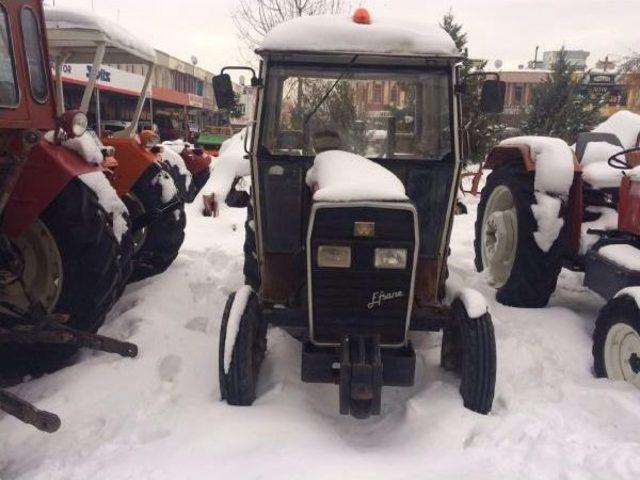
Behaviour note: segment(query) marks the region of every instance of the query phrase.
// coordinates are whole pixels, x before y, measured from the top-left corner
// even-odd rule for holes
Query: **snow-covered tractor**
[[[124,272],[122,259],[127,249],[128,223],[126,208],[103,174],[101,153],[86,132],[87,119],[84,114],[72,111],[60,116],[56,115],[48,57],[42,6],[39,0],[0,0],[0,385],[20,382],[27,375],[41,374],[64,365],[80,346],[131,356],[138,354],[135,346],[95,334],[119,294]],[[6,391],[0,389],[0,408],[45,431],[55,431],[61,423],[55,415],[39,411]]]
[[[640,155],[640,115],[621,110],[592,131],[580,134],[574,147],[570,147],[560,139],[541,137],[519,137],[504,141],[488,154],[485,168],[492,169],[481,195],[476,223],[476,264],[479,271],[486,270],[497,291],[498,302],[517,307],[544,307],[554,291],[562,267],[585,272],[584,284],[610,302],[601,310],[596,324],[593,350],[596,375],[624,379],[640,387],[640,312],[636,299],[640,300],[640,271]]]
[[[156,59],[155,50],[134,35],[108,20],[89,13],[49,6],[45,10],[50,55],[56,71],[56,93],[60,112],[64,111],[63,78],[64,63],[83,63],[92,65],[78,110],[87,114],[96,90],[101,69],[104,64],[134,64],[143,66],[145,77],[132,119],[125,128],[108,136],[97,132],[96,141],[109,150],[114,158],[110,180],[129,210],[133,227],[133,260],[130,281],[137,281],[162,272],[174,261],[183,242],[186,222],[183,202],[193,200],[197,194],[191,173],[181,155],[160,145],[160,138],[155,132],[144,130],[137,136],[137,128],[153,76]],[[200,168],[202,162],[194,161],[199,173],[209,168]],[[99,107],[95,114],[99,118]]]
[[[415,331],[443,331],[441,366],[461,374],[460,391],[465,407],[484,414],[490,411],[494,392],[496,357],[493,325],[483,297],[477,292],[446,283],[450,235],[460,173],[460,145],[459,130],[461,82],[457,72],[461,54],[446,34],[436,27],[371,18],[364,9],[352,16],[305,17],[281,24],[268,33],[257,53],[261,58],[260,75],[251,81],[259,89],[253,135],[245,135],[245,149],[251,164],[252,192],[246,227],[244,271],[247,284],[229,297],[222,319],[219,350],[219,376],[221,396],[231,405],[250,405],[255,401],[260,367],[266,352],[268,325],[280,327],[302,342],[302,382],[339,384],[340,412],[362,418],[381,412],[381,386],[410,386],[414,383],[416,355],[409,337]],[[234,99],[229,75],[223,72],[213,80],[218,105],[232,107]],[[494,80],[484,84],[483,103],[489,111],[501,111],[501,83]]]

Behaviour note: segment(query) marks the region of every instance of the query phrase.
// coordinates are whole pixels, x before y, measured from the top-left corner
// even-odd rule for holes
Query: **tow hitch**
[[[350,414],[354,417],[360,419],[367,418],[371,415],[379,415],[381,410],[381,396],[383,381],[383,372],[379,336],[345,336],[342,341],[339,386],[340,414]]]

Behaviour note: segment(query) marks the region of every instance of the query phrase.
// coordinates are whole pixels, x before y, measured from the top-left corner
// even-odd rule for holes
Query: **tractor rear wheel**
[[[11,242],[23,263],[22,278],[27,289],[33,298],[40,302],[48,312],[67,314],[69,319],[66,325],[81,330],[95,332],[103,323],[106,315],[116,299],[121,276],[120,247],[111,227],[107,213],[99,203],[94,193],[80,179],[73,179],[22,236]],[[18,379],[26,375],[36,375],[60,368],[78,349],[74,347],[55,345],[41,345],[31,346],[7,344],[0,346],[0,376],[6,379]],[[4,275],[0,289],[0,300],[21,311],[27,311],[29,304],[18,282]],[[0,307],[1,312],[12,315],[7,309]]]
[[[230,296],[225,307],[221,326],[219,350],[219,380],[221,396],[229,405],[244,406],[252,405],[255,400],[257,383],[261,366],[266,354],[267,338],[267,325],[261,316],[257,294],[246,284],[242,289]]]
[[[444,369],[457,372],[461,377],[460,392],[465,407],[480,414],[488,414],[491,410],[494,394],[496,374],[496,346],[493,326],[491,316],[487,313],[477,318],[470,318],[462,301],[458,300],[453,302],[454,323],[444,329],[441,354],[441,364]]]
[[[261,281],[260,280],[260,273],[257,252],[257,244],[255,227],[254,208],[251,201],[247,207],[247,218],[245,222],[245,240],[243,248],[244,254],[244,261],[243,272],[245,279],[245,284],[250,285],[254,291],[259,291]]]
[[[593,346],[594,368],[596,376],[616,380],[625,380],[640,389],[640,309],[635,299],[628,295],[621,295],[608,302],[602,309],[598,317],[593,335]]]
[[[134,237],[134,266],[130,281],[135,282],[164,272],[176,258],[185,236],[186,218],[183,202],[173,210],[166,213],[148,225],[133,233]],[[125,196],[124,200],[131,214],[133,223],[137,217],[147,212],[160,209],[178,198],[178,191],[172,178],[166,171],[157,165],[152,165],[133,186],[130,193]]]
[[[488,176],[486,185],[482,191],[475,226],[475,261],[478,271],[486,270],[497,290],[496,299],[503,304],[516,307],[537,308],[546,306],[551,295],[555,291],[558,276],[562,267],[562,260],[565,249],[565,227],[546,253],[535,242],[534,233],[538,232],[538,225],[531,207],[537,203],[534,193],[534,173],[526,171],[519,162],[509,162],[498,167]]]

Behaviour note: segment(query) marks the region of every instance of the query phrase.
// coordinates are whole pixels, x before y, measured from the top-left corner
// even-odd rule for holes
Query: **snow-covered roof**
[[[76,9],[72,10],[58,7],[45,7],[45,17],[49,47],[53,54],[64,52],[73,54],[69,61],[80,63],[92,63],[95,52],[96,44],[105,43],[107,47],[103,63],[138,63],[143,62],[156,63],[156,57],[155,50],[144,41],[114,22],[86,11]]]
[[[436,24],[422,24],[417,22],[373,16],[370,24],[355,23],[349,15],[321,15],[300,17],[281,24],[272,29],[264,38],[260,51],[320,52],[374,54],[405,56],[459,57],[460,53],[449,35]]]

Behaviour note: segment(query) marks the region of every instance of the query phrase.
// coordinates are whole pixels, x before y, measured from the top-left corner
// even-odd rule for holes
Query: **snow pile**
[[[639,285],[634,287],[628,287],[622,290],[615,295],[616,298],[622,296],[626,295],[631,297],[635,300],[637,305],[639,309],[640,307],[640,289]]]
[[[597,163],[592,163],[584,167],[582,174],[584,181],[596,189],[611,188],[619,188],[624,174],[624,170],[614,168],[605,162],[599,162]]]
[[[633,148],[637,145],[639,134],[640,136],[640,115],[624,110],[615,113],[604,122],[595,128],[592,132],[603,133],[610,133],[616,135],[625,149]]]
[[[120,242],[124,234],[128,229],[128,224],[126,219],[128,216],[128,210],[115,191],[102,171],[96,171],[83,174],[77,177],[95,193],[101,206],[110,214],[113,232],[118,242]]]
[[[236,177],[242,177],[250,175],[250,163],[244,148],[245,142],[245,135],[247,135],[247,128],[245,128],[222,143],[219,154],[213,163],[213,169],[212,178],[208,185],[207,191],[214,194],[216,199],[220,202],[224,202]],[[251,142],[250,136],[246,141],[249,146]]]
[[[541,192],[535,192],[536,203],[531,206],[532,213],[537,222],[538,230],[533,234],[536,243],[542,251],[548,252],[555,241],[558,237],[564,225],[564,221],[560,214],[562,202],[559,198],[551,196]]]
[[[596,230],[602,230],[609,231],[618,229],[618,214],[616,210],[606,207],[587,207],[587,211],[591,213],[599,213],[600,215],[596,220],[589,222],[584,222],[581,227],[581,240],[579,253],[584,254],[600,239],[600,235],[591,234],[587,232],[591,229]]]
[[[319,154],[315,157],[313,166],[307,171],[306,178],[307,185],[314,190],[313,200],[318,201],[362,201],[367,200],[402,201],[407,200],[404,186],[395,174],[378,164],[366,158],[353,153],[335,150],[330,150]]]
[[[193,145],[181,139],[170,141],[166,141],[162,142],[162,145],[171,149],[178,154],[182,154],[185,148],[193,148]]]
[[[176,186],[170,174],[166,171],[162,170],[152,179],[151,184],[154,185],[160,185],[161,189],[161,198],[163,203],[168,203],[174,199],[178,195],[178,191]]]
[[[187,168],[183,158],[174,149],[163,144],[164,148],[162,149],[161,156],[162,160],[173,166],[177,168],[180,176],[184,177],[185,181],[185,186],[188,190],[192,181],[192,174]]]
[[[616,264],[631,270],[635,270],[640,272],[640,250],[629,244],[615,244],[603,246],[597,252],[605,258]]]
[[[602,141],[597,142],[589,142],[586,146],[580,163],[583,167],[595,163],[605,163],[614,155],[622,151],[621,147]],[[619,157],[623,159],[624,155]]]
[[[499,144],[504,146],[525,145],[530,148],[532,158],[536,166],[535,181],[534,186],[537,191],[546,192],[561,195],[568,195],[574,178],[574,153],[566,142],[558,138],[529,136],[522,136],[505,139]]]
[[[85,132],[81,136],[65,140],[61,145],[76,152],[90,164],[101,165],[104,159],[100,146],[94,137],[89,132]],[[44,135],[45,140],[50,143],[54,143],[55,133],[52,129]]]
[[[318,15],[301,17],[282,23],[274,28],[265,36],[261,48],[265,50],[308,51],[323,51],[357,53],[442,56],[447,57],[459,57],[460,53],[451,38],[437,25],[426,24],[404,19],[402,20],[373,16],[370,25],[354,23],[350,15]]]
[[[224,349],[224,371],[228,372],[232,360],[233,350],[239,329],[242,317],[246,308],[248,301],[253,290],[250,286],[244,285],[236,292],[233,303],[230,310],[227,326]]]
[[[95,32],[104,37],[107,43],[130,53],[139,58],[155,63],[156,57],[154,48],[141,39],[114,22],[82,9],[70,9],[48,6],[45,9],[45,17],[47,30],[82,30]],[[76,35],[76,41],[79,41]]]

